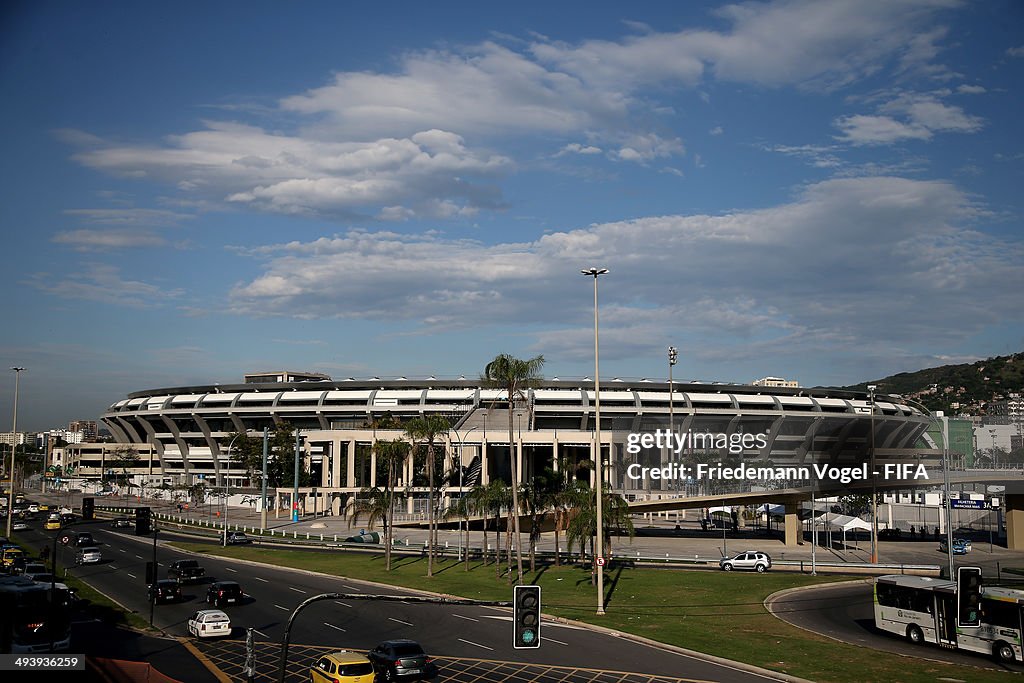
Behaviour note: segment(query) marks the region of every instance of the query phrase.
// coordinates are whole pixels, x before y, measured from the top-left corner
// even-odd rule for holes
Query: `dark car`
[[[148,599],[157,604],[165,602],[179,602],[183,599],[180,586],[177,581],[169,579],[160,580],[148,587]]]
[[[379,644],[367,654],[379,677],[385,681],[408,680],[427,680],[435,678],[438,672],[432,658],[428,657],[420,645],[415,641],[403,639],[385,641]]]
[[[111,527],[115,529],[128,528],[132,528],[132,522],[126,517],[121,517],[113,519],[111,523]]]
[[[79,532],[76,537],[74,543],[76,547],[84,547],[95,546],[96,544],[91,534],[87,532]]]
[[[232,545],[251,544],[253,540],[241,532],[231,532],[227,534],[226,545]]]
[[[168,578],[177,580],[180,584],[192,581],[199,581],[203,579],[205,575],[205,569],[195,560],[179,560],[172,563],[168,569]]]
[[[241,602],[244,596],[241,586],[237,582],[231,581],[218,581],[211,584],[207,592],[206,602],[219,608],[227,604],[237,604]]]

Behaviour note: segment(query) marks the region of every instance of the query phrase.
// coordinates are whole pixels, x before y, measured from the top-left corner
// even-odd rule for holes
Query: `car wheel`
[[[759,573],[763,573],[765,572],[767,568],[766,566],[762,564],[758,564],[756,567],[756,571]]]
[[[922,631],[917,625],[910,625],[907,630],[907,638],[912,644],[919,645],[924,643],[924,636]]]
[[[727,564],[723,565],[723,570],[726,571],[731,571],[733,570],[733,566],[730,564]]]
[[[995,655],[998,660],[1003,663],[1010,663],[1015,661],[1014,649],[1008,643],[1000,641],[1001,642],[996,643],[994,650]]]

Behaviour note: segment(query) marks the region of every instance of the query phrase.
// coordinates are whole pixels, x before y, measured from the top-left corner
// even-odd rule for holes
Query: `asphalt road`
[[[366,651],[385,639],[408,638],[418,640],[430,654],[439,657],[443,680],[550,680],[698,681],[747,682],[771,680],[763,676],[573,626],[545,623],[542,628],[543,646],[536,650],[512,650],[510,617],[507,610],[477,606],[454,606],[345,599],[315,603],[304,610],[292,628],[293,657],[289,658],[289,671],[300,674],[321,651],[345,648]],[[330,592],[355,594],[404,593],[360,582],[298,572],[282,568],[205,557],[200,560],[206,570],[207,582],[184,586],[185,602],[156,606],[154,625],[173,635],[187,638],[187,619],[197,610],[207,606],[204,600],[208,582],[214,578],[239,581],[247,595],[242,604],[225,607],[235,631],[231,642],[205,643],[199,648],[224,671],[240,667],[241,641],[247,628],[255,629],[261,671],[269,676],[286,623],[296,605],[312,596]],[[69,570],[128,608],[148,618],[144,567],[153,555],[152,539],[133,536],[132,530],[113,530],[103,521],[74,525],[79,530],[91,532],[103,552],[105,562]],[[157,550],[161,578],[166,575],[166,564],[189,555],[160,543]],[[41,531],[42,521],[25,534],[29,540],[50,541],[54,532]],[[73,549],[60,548],[60,566],[73,562]],[[639,676],[611,675],[605,679],[603,672],[630,672]],[[512,665],[519,673],[503,670]]]
[[[771,601],[769,608],[776,616],[792,624],[844,642],[902,655],[929,659],[956,664],[1006,671],[1024,672],[1024,665],[1003,665],[981,655],[944,649],[932,644],[916,646],[893,634],[876,630],[874,624],[872,579],[815,587],[786,594]]]

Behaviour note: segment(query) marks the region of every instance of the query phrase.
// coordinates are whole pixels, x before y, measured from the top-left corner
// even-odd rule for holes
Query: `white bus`
[[[1024,604],[1024,591],[994,587],[984,587],[981,596],[981,625],[975,628],[957,628],[956,582],[925,577],[890,575],[876,578],[874,590],[874,609],[875,625],[878,629],[904,636],[914,644],[935,643],[942,647],[992,655],[1004,662],[1022,661],[1022,608]]]

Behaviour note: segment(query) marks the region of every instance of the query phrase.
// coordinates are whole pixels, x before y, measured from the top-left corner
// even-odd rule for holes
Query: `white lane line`
[[[124,553],[128,552],[124,549],[119,549],[120,552]]]
[[[572,625],[558,623],[544,620],[543,624],[545,628],[559,628],[571,630],[586,630],[584,628]],[[488,615],[482,615],[484,618],[502,621],[512,621],[512,617],[508,616]]]
[[[481,644],[460,638],[458,638],[459,641],[481,648],[491,651],[495,650],[494,649]]]
[[[389,620],[402,624],[412,627],[414,626],[414,624],[404,621],[389,617]]]
[[[344,584],[340,584],[342,587],[348,590],[355,592],[361,592],[361,590],[357,588]]]
[[[269,639],[269,636],[268,636],[257,629],[253,629],[254,632],[264,637]]]
[[[126,575],[134,579],[137,578],[136,576],[130,573],[126,573]]]
[[[109,565],[108,565],[111,569],[116,570],[117,570],[117,567],[115,565],[111,564]]]
[[[341,601],[334,601],[338,604],[349,608],[352,608],[352,605],[346,603]]]
[[[452,616],[458,618],[475,622],[480,622],[478,621],[480,620],[469,617],[458,614],[453,613]]]
[[[289,608],[285,607],[275,604],[274,606],[279,609],[286,611],[290,611]]]
[[[563,642],[546,636],[542,638],[545,642],[549,641],[552,642],[557,643],[564,646],[568,646],[568,643]]]
[[[325,625],[329,627],[340,631],[344,633],[346,630],[342,628],[329,623],[328,622],[324,622]]]
[[[269,582],[268,580],[258,577],[251,577],[254,578],[256,580],[267,583]]]
[[[230,571],[234,573],[237,573],[237,570],[233,569],[229,567],[225,567],[226,572],[227,571]]]
[[[141,560],[142,559],[144,558],[140,555],[136,554],[136,558]]]
[[[290,590],[304,594],[306,594],[306,591],[292,587],[289,587],[289,591]]]

